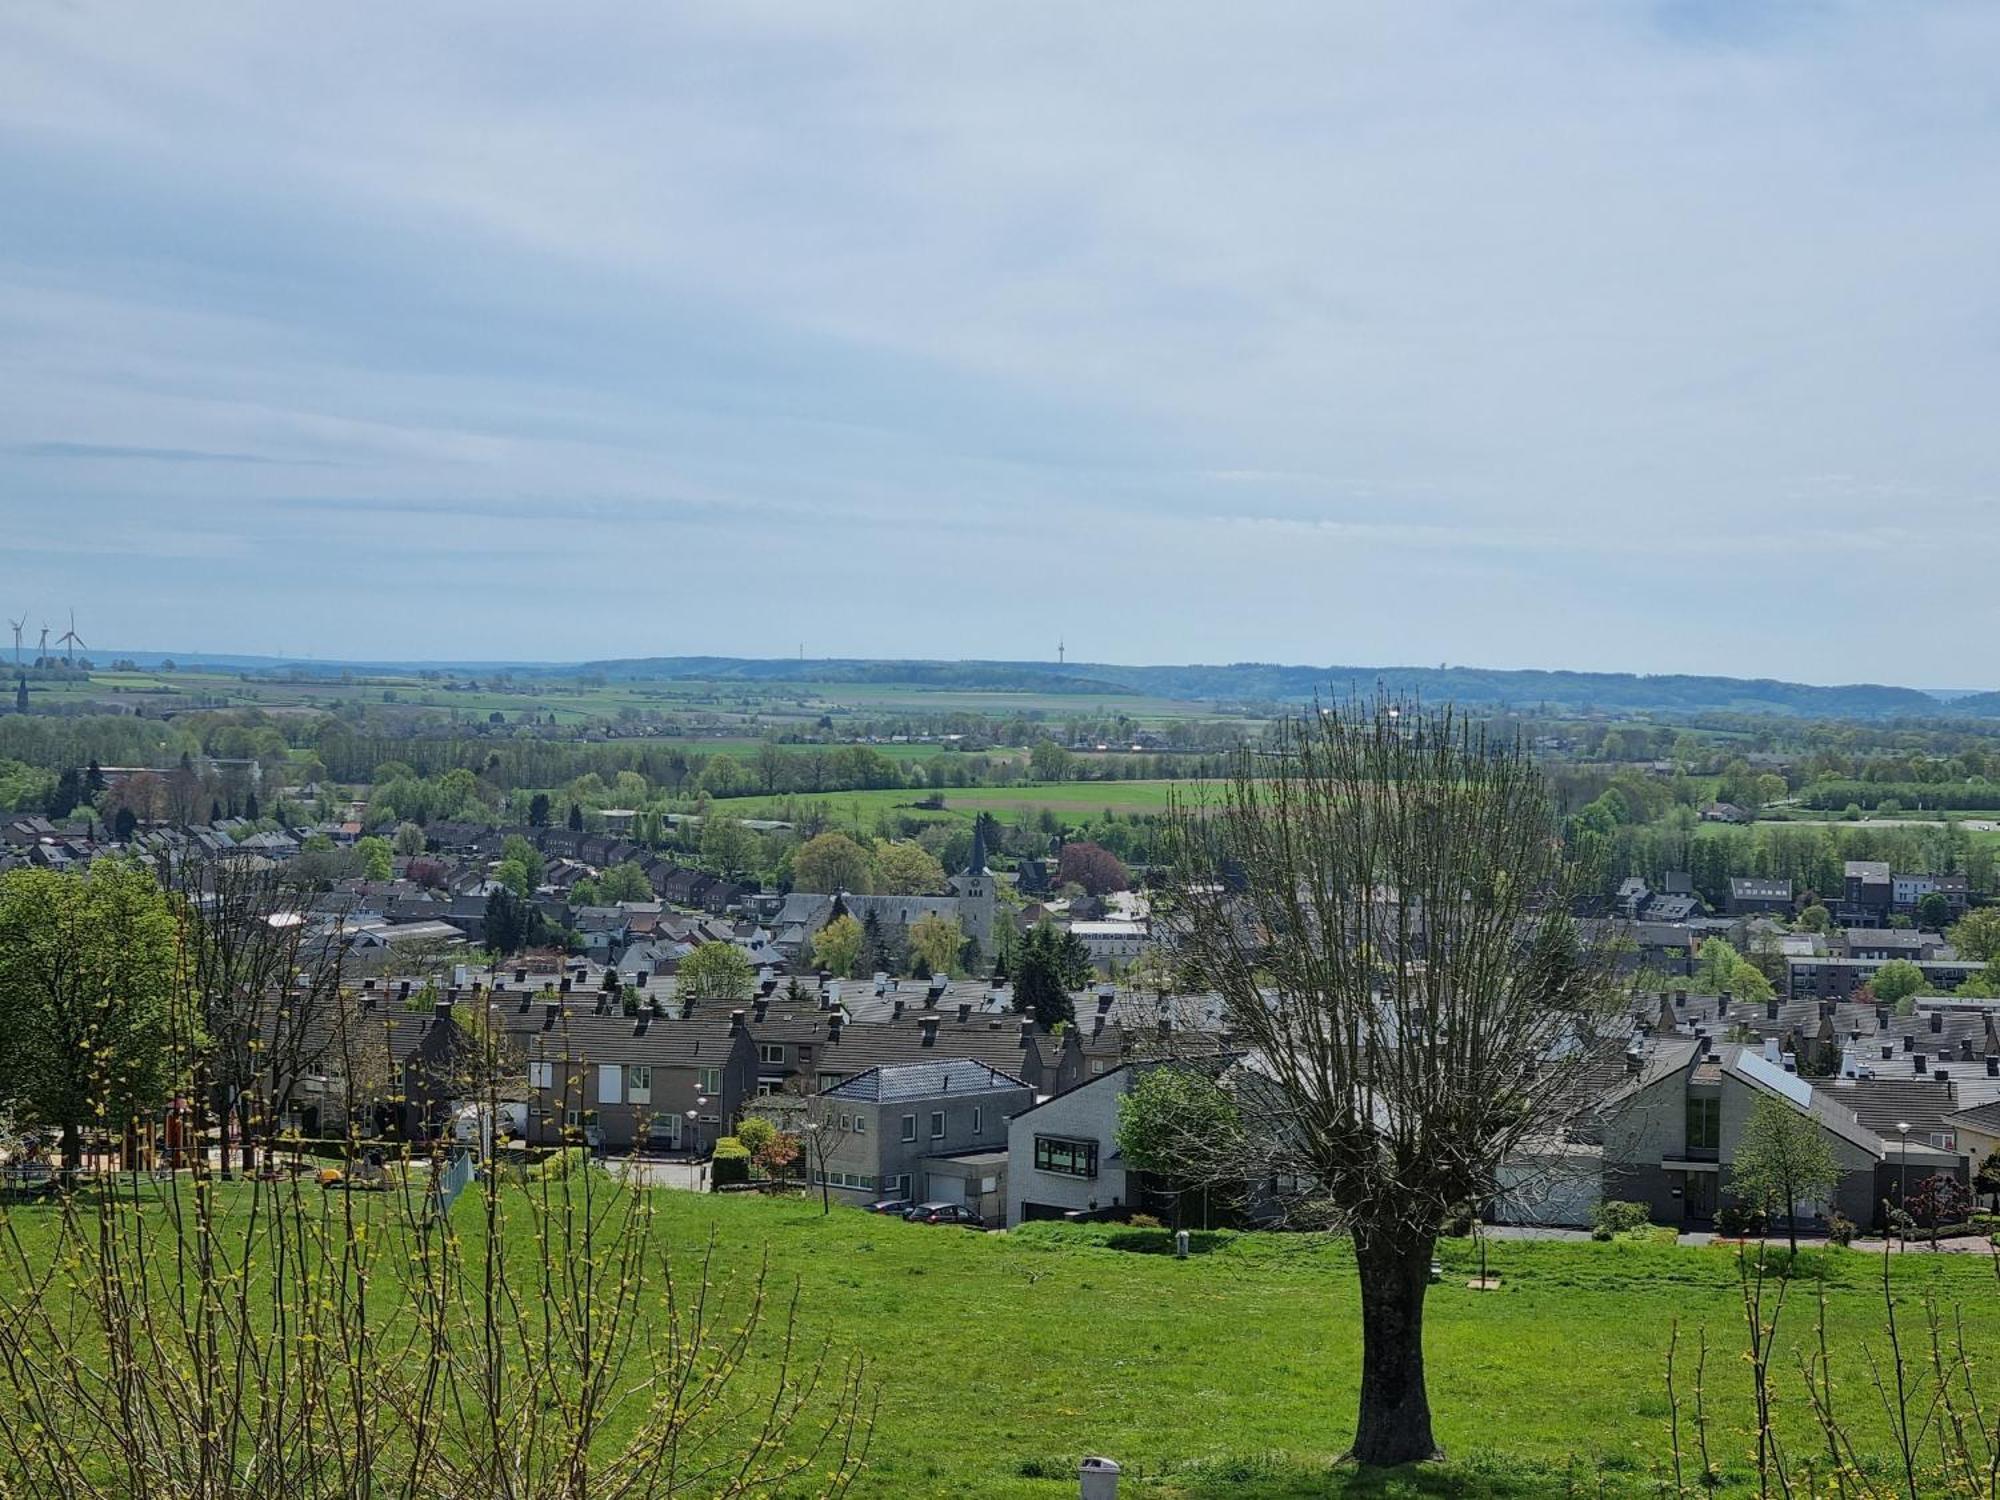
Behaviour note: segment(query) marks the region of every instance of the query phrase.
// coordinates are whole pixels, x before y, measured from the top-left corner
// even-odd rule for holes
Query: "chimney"
[[[1914,1051],[1914,1036],[1910,1034],[1904,1034],[1902,1038],[1902,1050],[1907,1053]]]
[[[441,1020],[451,1019],[457,994],[455,989],[446,991],[437,1001],[434,1008],[436,1017]]]
[[[827,1025],[827,1038],[830,1043],[839,1042],[845,1017],[843,1012],[835,1011],[829,1014]]]
[[[1984,1059],[1986,1075],[1991,1078],[2000,1078],[2000,1055],[1988,1054]]]
[[[1877,1006],[1876,1011],[1879,1031],[1886,1031],[1889,1026],[1891,1012],[1887,1006]]]
[[[1728,1013],[1732,997],[1728,991],[1718,993],[1715,1015],[1719,1019],[1725,1018]]]
[[[1949,1081],[1949,1072],[1944,1067],[1934,1069],[1933,1076],[1937,1082],[1944,1083]]]
[[[363,980],[362,987],[364,992],[374,991],[376,982],[374,978],[367,978]]]
[[[1677,1008],[1685,1008],[1687,1001],[1687,991],[1684,989],[1676,989],[1674,992],[1674,1002]]]
[[[1635,1045],[1628,1048],[1624,1055],[1625,1065],[1628,1076],[1637,1077],[1643,1072],[1645,1056],[1643,1047]]]
[[[1766,1001],[1766,1016],[1767,1020],[1775,1021],[1779,1017],[1780,1001],[1774,997]]]
[[[1857,1076],[1859,1068],[1858,1060],[1852,1048],[1843,1050],[1841,1065],[1841,1076],[1852,1079]]]
[[[960,1002],[957,1007],[957,1019],[960,1024],[966,1023],[970,1018],[972,1007],[971,1002]]]
[[[1883,1044],[1881,1047],[1881,1056],[1884,1061],[1889,1060],[1893,1058],[1894,1052],[1893,1046],[1889,1044]]]
[[[905,1001],[899,997],[892,1002],[892,1019],[901,1019],[905,1009]]]
[[[1034,1021],[1030,1018],[1023,1017],[1019,1024],[1018,1046],[1024,1050],[1030,1045],[1035,1027]]]
[[[768,1013],[769,1001],[767,997],[759,996],[753,1000],[752,1007],[754,1018],[758,1023],[762,1023],[766,1020]]]
[[[1942,1012],[1938,1011],[1932,1011],[1929,1016],[1929,1029],[1934,1034],[1942,1032],[1944,1019]]]
[[[568,974],[564,974],[560,979],[558,988],[560,993],[567,994],[571,992],[572,986],[572,979]]]
[[[921,1029],[921,1045],[926,1048],[935,1047],[940,1019],[937,1014],[925,1014],[918,1019]]]
[[[1763,1043],[1763,1056],[1765,1060],[1774,1064],[1779,1061],[1779,1044],[1776,1038],[1766,1038]]]
[[[528,971],[526,967],[517,967],[514,974],[516,984],[526,984],[528,977]]]
[[[689,995],[681,998],[680,1017],[683,1020],[691,1019],[694,1013],[696,1005],[695,997]]]
[[[1105,1024],[1105,1017],[1100,1013],[1092,1018],[1092,1035],[1094,1039],[1102,1036]]]
[[[1912,1058],[1913,1066],[1913,1072],[1918,1075],[1924,1075],[1927,1070],[1927,1059],[1924,1053],[1915,1053]]]
[[[645,989],[649,981],[649,971],[642,969],[634,971],[632,978],[635,986],[641,989]]]
[[[409,980],[404,980],[399,983],[398,999],[401,1001],[407,1001],[410,995],[411,989],[411,984]]]
[[[745,1030],[745,1013],[741,1008],[731,1010],[730,1030],[731,1034],[742,1034]]]
[[[1786,1051],[1781,1054],[1781,1065],[1786,1073],[1797,1073],[1797,1061],[1795,1052]]]

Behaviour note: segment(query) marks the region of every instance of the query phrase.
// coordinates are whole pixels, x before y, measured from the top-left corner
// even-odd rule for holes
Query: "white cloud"
[[[1894,592],[1924,669],[1983,681],[2000,533],[1989,441],[2000,162],[1989,99],[2000,13],[1957,5],[1783,7],[1751,26],[1730,7],[1033,5],[1007,8],[755,4],[629,11],[479,5],[268,10],[189,5],[18,7],[0,19],[0,189],[25,212],[0,245],[0,447],[68,444],[311,458],[337,466],[304,474],[166,463],[61,463],[0,451],[0,506],[56,486],[118,528],[156,506],[233,533],[255,517],[260,559],[390,544],[487,548],[500,586],[655,569],[686,649],[784,650],[816,591],[841,598],[844,650],[1009,655],[1026,596],[1054,582],[1118,602],[1100,656],[1210,657],[1218,617],[1236,654],[1288,659],[1462,660],[1910,678],[1899,634],[1827,645],[1831,591]],[[548,655],[614,652],[629,609],[612,590],[532,620],[444,619],[445,649]],[[361,619],[328,606],[289,629],[322,651],[382,652],[432,601],[386,596]],[[958,568],[954,597],[993,591],[991,606],[912,610],[889,596]],[[1411,558],[1469,584],[1409,605]],[[245,599],[260,587],[235,557],[216,564]],[[213,589],[197,560],[177,566],[192,600]]]

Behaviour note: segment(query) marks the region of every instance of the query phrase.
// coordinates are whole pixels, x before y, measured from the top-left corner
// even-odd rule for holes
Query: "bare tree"
[[[182,949],[181,979],[202,1033],[188,1045],[201,1127],[211,1118],[220,1127],[222,1171],[229,1174],[233,1130],[245,1173],[254,1169],[257,1141],[273,1134],[306,1078],[315,1074],[339,1030],[344,947],[315,935],[303,909],[309,898],[282,868],[239,859],[185,859],[161,872],[179,908]]]
[[[1216,803],[1178,806],[1172,816],[1176,877],[1156,912],[1187,972],[1222,997],[1228,1026],[1245,1055],[1236,1090],[1249,1149],[1225,1168],[1263,1186],[1269,1212],[1351,1233],[1360,1277],[1363,1355],[1354,1459],[1387,1466],[1436,1457],[1423,1363],[1422,1319],[1431,1258],[1442,1224],[1465,1203],[1495,1196],[1502,1164],[1536,1143],[1562,1139],[1584,1110],[1599,1026],[1612,1014],[1608,965],[1567,916],[1581,874],[1566,853],[1541,774],[1518,742],[1493,740],[1459,715],[1378,697],[1283,724],[1266,752],[1246,752]]]

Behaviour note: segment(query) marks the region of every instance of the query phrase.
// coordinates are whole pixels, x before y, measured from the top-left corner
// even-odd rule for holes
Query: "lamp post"
[[[1898,1121],[1896,1128],[1899,1133],[1899,1191],[1898,1206],[1904,1216],[1903,1248],[1907,1251],[1907,1231],[1910,1221],[1907,1205],[1907,1149],[1908,1137],[1911,1127],[1907,1121]]]

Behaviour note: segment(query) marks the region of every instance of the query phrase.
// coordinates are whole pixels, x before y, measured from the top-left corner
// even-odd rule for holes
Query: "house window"
[[[627,1093],[630,1102],[636,1104],[650,1104],[651,1084],[651,1066],[635,1066],[627,1068]]]
[[[600,1067],[599,1082],[599,1103],[604,1104],[617,1104],[621,1102],[621,1098],[624,1070],[621,1065],[603,1063]]]
[[[1096,1178],[1098,1169],[1098,1146],[1096,1142],[1036,1135],[1034,1143],[1034,1166],[1037,1171],[1088,1178]]]
[[[553,1087],[553,1063],[546,1061],[531,1061],[529,1065],[528,1080],[530,1087],[536,1089],[547,1089]]]
[[[843,1113],[839,1120],[839,1128],[844,1132],[851,1132],[854,1127],[854,1117],[850,1114]]]
[[[864,1115],[856,1114],[853,1118],[853,1133],[859,1135],[867,1133],[867,1121]]]
[[[756,1092],[758,1097],[774,1097],[782,1092],[782,1083],[775,1080],[759,1080]]]
[[[976,1136],[982,1131],[982,1111],[980,1107],[973,1107],[971,1126],[972,1133]]]
[[[917,1117],[913,1114],[907,1114],[901,1117],[901,1140],[905,1142],[914,1142],[917,1138]]]
[[[1931,1132],[1930,1141],[1933,1148],[1950,1152],[1957,1151],[1955,1134],[1947,1132]]]
[[[1714,1151],[1720,1148],[1720,1095],[1689,1095],[1686,1102],[1686,1148],[1690,1151]]]
[[[711,1095],[720,1094],[722,1087],[722,1070],[718,1068],[703,1068],[698,1070],[698,1092]]]
[[[932,1140],[938,1140],[944,1138],[946,1131],[946,1115],[944,1111],[933,1111],[930,1117],[930,1135]]]
[[[782,1065],[786,1061],[785,1054],[785,1047],[781,1044],[761,1044],[759,1048],[759,1055],[761,1063]]]

